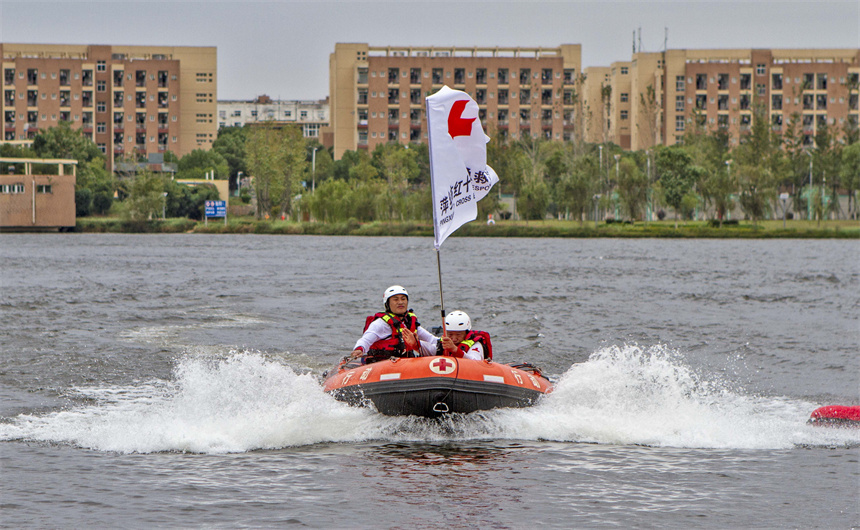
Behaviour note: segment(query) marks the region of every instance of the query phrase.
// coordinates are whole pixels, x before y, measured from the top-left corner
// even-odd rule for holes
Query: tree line
[[[532,221],[550,217],[585,221],[597,218],[638,221],[668,210],[676,219],[689,218],[698,210],[720,223],[737,207],[753,222],[783,213],[779,194],[788,194],[793,213],[819,219],[832,215],[841,218],[857,218],[856,194],[860,184],[860,137],[856,124],[849,122],[840,131],[821,122],[811,145],[805,140],[799,115],[792,116],[781,134],[771,128],[765,108],[756,104],[750,128],[734,145],[725,129],[709,129],[701,117],[694,115],[680,145],[658,146],[649,150],[625,151],[612,143],[558,142],[528,137],[505,140],[490,130],[487,159],[501,179],[497,190],[479,203],[479,215],[496,212]],[[372,151],[347,151],[339,161],[315,139],[304,138],[298,126],[264,125],[222,128],[210,151],[196,150],[180,158],[166,152],[164,162],[176,164],[175,178],[200,178],[213,171],[216,179],[227,179],[244,201],[254,204],[257,218],[311,218],[321,222],[368,221],[431,221],[429,151],[425,144],[382,143]],[[213,187],[181,187],[169,177],[145,171],[112,174],[105,169],[104,156],[91,141],[64,125],[39,132],[31,148],[0,145],[2,156],[79,159],[76,201],[79,216],[119,211],[132,217],[202,217],[203,200],[218,197]],[[502,196],[510,196],[515,211],[505,211]],[[843,212],[838,195],[848,194],[848,208]]]

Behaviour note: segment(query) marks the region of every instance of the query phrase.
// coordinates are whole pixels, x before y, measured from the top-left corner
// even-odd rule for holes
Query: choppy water
[[[243,236],[69,235],[0,235],[0,471],[0,522],[7,527],[261,526],[458,528],[593,527],[850,527],[860,525],[860,430],[812,428],[805,423],[812,409],[824,404],[860,404],[860,245],[852,241],[729,241],[450,239],[441,252],[446,310],[465,309],[479,328],[491,331],[497,361],[531,360],[558,378],[557,390],[533,409],[493,411],[439,422],[382,416],[333,401],[321,391],[318,375],[352,347],[366,315],[378,308],[384,287],[399,282],[410,290],[412,306],[427,327],[437,325],[439,307],[435,252],[425,238],[352,238]]]

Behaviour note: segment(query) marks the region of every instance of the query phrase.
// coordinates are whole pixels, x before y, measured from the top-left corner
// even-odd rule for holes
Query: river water
[[[824,404],[860,404],[860,245],[857,241],[613,240],[450,238],[441,253],[445,310],[464,309],[477,327],[492,333],[495,357],[500,362],[529,360],[557,379],[556,391],[530,409],[492,411],[441,421],[386,417],[336,402],[321,391],[319,375],[352,348],[367,315],[379,309],[383,288],[398,282],[410,289],[410,304],[427,328],[439,325],[439,288],[432,239],[225,235],[0,234],[0,471],[0,521],[4,527],[289,527],[343,528],[796,527],[848,528],[860,526],[860,429],[815,428],[805,423],[811,411]]]

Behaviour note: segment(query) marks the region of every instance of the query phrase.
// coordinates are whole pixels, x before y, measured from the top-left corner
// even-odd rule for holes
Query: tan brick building
[[[589,68],[585,91],[588,109],[601,109],[600,88],[610,86],[610,112],[603,126],[608,131],[607,140],[628,149],[646,149],[656,144],[674,145],[682,139],[695,114],[711,129],[722,128],[728,131],[732,143],[736,145],[742,133],[750,129],[754,103],[764,104],[774,132],[784,132],[793,113],[800,114],[803,140],[810,145],[818,129],[825,123],[838,135],[847,123],[858,124],[858,76],[860,72],[860,49],[712,49],[708,50],[668,50],[664,53],[634,53],[631,61],[612,63],[608,77],[603,69]],[[599,140],[604,128],[593,125],[586,137],[590,141]],[[649,86],[654,96],[649,98]]]
[[[330,57],[330,127],[324,130],[324,142],[333,145],[335,158],[339,159],[346,150],[366,149],[372,151],[377,145],[391,141],[402,143],[426,141],[425,98],[445,85],[469,93],[479,105],[481,120],[489,133],[497,132],[504,137],[517,138],[523,134],[557,140],[571,139],[576,133],[576,98],[581,67],[581,45],[563,45],[555,48],[374,47],[360,43],[338,43]]]
[[[0,105],[4,142],[27,143],[40,131],[67,121],[74,129],[81,129],[105,152],[110,169],[114,167],[114,160],[132,154],[146,155],[170,150],[180,157],[197,148],[208,149],[217,136],[217,52],[213,47],[67,45],[0,43],[3,70]]]

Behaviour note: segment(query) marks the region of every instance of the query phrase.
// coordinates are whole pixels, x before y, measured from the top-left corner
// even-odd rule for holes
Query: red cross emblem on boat
[[[449,359],[442,357],[444,358],[438,358],[430,362],[429,366],[432,371],[437,374],[444,375],[452,373],[456,368],[456,362],[451,359]]]

